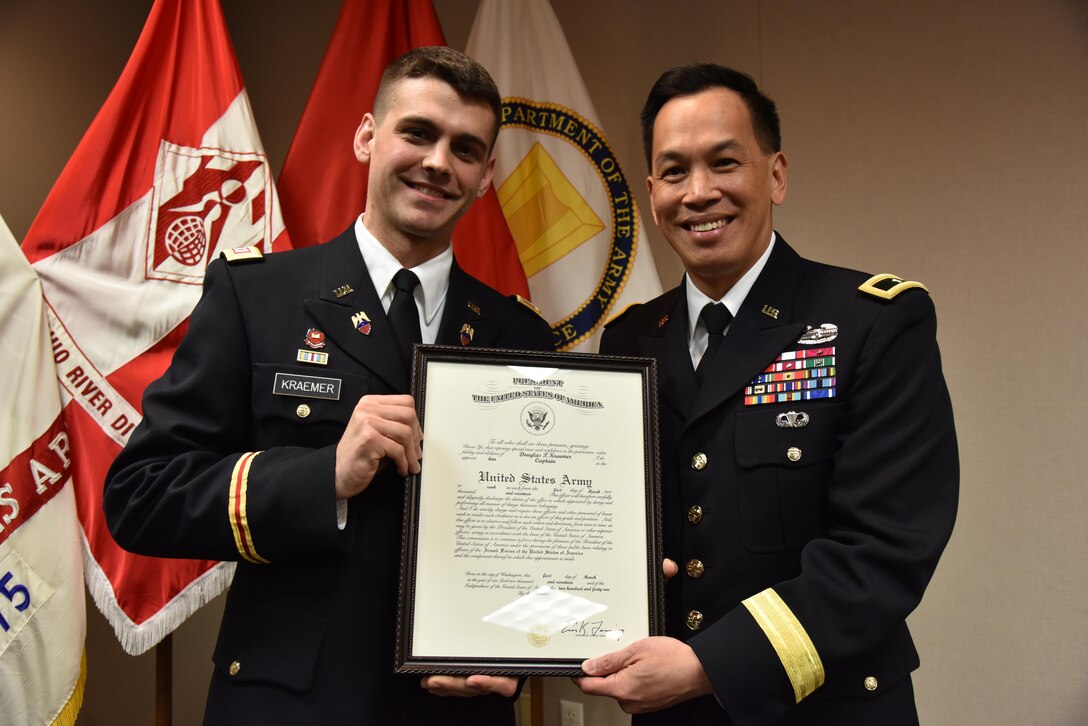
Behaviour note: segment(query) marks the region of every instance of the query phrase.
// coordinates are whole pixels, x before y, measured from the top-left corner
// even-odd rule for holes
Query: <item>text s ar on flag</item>
[[[108,533],[101,510],[103,481],[108,467],[140,419],[143,388],[165,370],[199,295],[206,266],[224,249],[254,245],[266,252],[287,245],[272,179],[218,0],[156,0],[135,48],[121,76],[64,169],[27,234],[22,248],[42,281],[69,434],[77,507],[89,554],[85,564],[88,588],[127,652],[138,655],[154,645],[229,583],[232,567],[208,561],[147,558],[122,551]]]
[[[82,703],[86,673],[84,643],[86,626],[81,545],[71,475],[71,441],[65,428],[43,300],[38,280],[4,222],[0,217],[0,329],[0,357],[6,361],[4,386],[0,386],[0,408],[8,414],[0,418],[0,724],[74,724]]]
[[[494,184],[529,281],[532,299],[552,324],[560,350],[596,351],[603,322],[613,313],[661,294],[660,281],[645,236],[629,178],[622,170],[608,142],[556,16],[547,0],[482,0],[468,42],[466,53],[486,67],[495,79],[503,96],[503,117],[498,142]]]
[[[431,0],[345,0],[277,183],[287,228],[296,247],[328,241],[349,227],[364,208],[368,169],[356,160],[352,147],[354,135],[364,114],[371,111],[381,75],[388,64],[412,48],[446,44]],[[507,294],[530,294],[512,237],[492,189],[459,221],[452,240],[459,266],[482,281]]]

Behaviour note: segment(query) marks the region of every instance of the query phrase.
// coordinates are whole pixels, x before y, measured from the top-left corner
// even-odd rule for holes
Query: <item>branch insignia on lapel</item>
[[[371,321],[365,311],[359,311],[352,316],[351,321],[356,330],[364,335],[369,335],[371,331]]]

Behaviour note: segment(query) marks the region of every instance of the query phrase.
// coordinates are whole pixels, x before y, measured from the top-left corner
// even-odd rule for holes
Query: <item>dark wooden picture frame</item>
[[[424,434],[423,471],[406,482],[395,662],[396,672],[513,675],[579,675],[583,659],[619,649],[639,638],[664,633],[661,508],[656,363],[648,358],[431,346],[416,346],[411,386]],[[576,514],[578,527],[590,527],[587,538],[571,545],[565,528],[556,527],[556,539],[568,538],[566,555],[591,541],[599,543],[585,559],[606,558],[610,563],[605,574],[578,571],[579,563],[564,557],[551,568],[564,574],[540,573],[540,561],[555,553],[529,539],[519,542],[517,532],[538,505],[562,512],[569,496],[573,508],[588,502],[618,502],[614,511],[605,512],[603,529],[622,538],[615,542],[595,531],[586,507]],[[546,445],[565,459],[586,462],[596,479],[526,473],[492,473],[481,467],[502,467],[481,462],[520,461]],[[519,598],[483,618],[467,617],[459,602],[483,597],[478,590],[491,588],[509,597],[512,585]],[[485,522],[463,513],[465,501],[479,501],[475,488],[486,488],[487,502],[512,503],[510,523],[492,509]],[[479,564],[465,543],[464,529],[477,530],[476,543],[503,529],[502,555],[484,545],[483,563],[498,555],[504,564]],[[531,570],[520,581],[484,587],[479,581],[488,567],[513,570]],[[501,431],[479,431],[470,426],[473,414],[513,422],[507,439]],[[593,431],[574,444],[542,442],[569,422],[578,431]],[[646,621],[620,628],[605,617],[610,611],[626,613],[632,607]],[[426,583],[452,578],[450,563],[472,565],[476,570],[464,570],[461,588]],[[457,474],[455,506],[444,480],[447,469],[473,467],[470,485],[464,472]],[[431,647],[422,642],[436,639],[421,632],[468,641],[472,645]],[[481,438],[480,445],[460,443],[463,465],[446,454],[465,436]],[[542,379],[519,377],[518,371],[552,371]],[[473,627],[496,633],[495,641],[470,635]],[[611,417],[621,433],[613,437],[602,424]],[[635,494],[626,478],[641,475]],[[479,376],[488,377],[489,385],[473,387]],[[554,466],[553,459],[536,457],[543,467]],[[428,470],[428,441],[436,464]],[[578,390],[562,390],[570,378]],[[638,442],[622,434],[638,430]],[[630,458],[641,449],[640,463]],[[624,481],[611,482],[611,471]],[[425,584],[431,595],[420,595]],[[421,527],[421,512],[429,524]]]

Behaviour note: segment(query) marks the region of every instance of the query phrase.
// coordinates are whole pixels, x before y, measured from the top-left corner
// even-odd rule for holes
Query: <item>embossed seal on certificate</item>
[[[541,648],[545,647],[550,643],[551,637],[547,628],[541,625],[533,628],[528,632],[527,636],[531,645],[537,648]]]
[[[553,428],[555,421],[554,412],[551,407],[544,403],[540,402],[535,402],[529,404],[522,409],[522,426],[529,433],[535,435],[542,435],[548,432]]]

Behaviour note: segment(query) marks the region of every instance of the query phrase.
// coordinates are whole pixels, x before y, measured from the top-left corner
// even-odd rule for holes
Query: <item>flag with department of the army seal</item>
[[[165,371],[200,294],[205,268],[224,249],[251,246],[267,251],[287,245],[268,162],[259,138],[218,0],[156,0],[135,48],[121,76],[55,184],[24,240],[23,250],[42,282],[69,436],[77,507],[86,543],[85,579],[93,597],[128,653],[138,654],[152,647],[228,584],[234,567],[209,561],[148,558],[121,551],[108,532],[102,511],[102,489],[107,469],[141,418],[143,388]]]
[[[532,299],[552,325],[559,350],[596,351],[603,322],[630,303],[645,301],[661,293],[660,281],[646,240],[632,189],[632,180],[620,167],[604,133],[558,21],[547,0],[481,0],[465,53],[487,67],[504,98],[494,183],[529,282]]]
[[[75,723],[82,702],[85,682],[84,644],[86,625],[81,544],[71,477],[71,442],[64,423],[43,300],[38,280],[4,222],[0,217],[0,355],[5,362],[5,383],[0,389],[0,408],[7,414],[0,418],[0,723],[11,724],[70,726]]]

